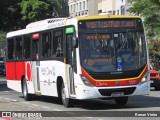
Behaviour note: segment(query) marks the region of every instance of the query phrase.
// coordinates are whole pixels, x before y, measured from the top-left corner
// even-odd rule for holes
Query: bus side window
[[[9,38],[8,41],[7,47],[8,51],[7,58],[9,60],[13,60],[14,58],[14,38]]]
[[[53,40],[53,44],[52,55],[55,57],[63,57],[63,34],[62,30],[57,31],[53,32],[53,39],[52,42]]]
[[[51,33],[49,32],[45,32],[47,33],[42,33],[42,58],[47,58],[51,56]]]
[[[30,58],[31,48],[31,38],[27,35],[25,36],[24,37],[23,47],[24,45],[23,50],[24,59],[29,59]]]
[[[15,53],[15,57],[17,60],[21,60],[22,58],[22,37],[16,37],[16,47],[15,47],[16,49]]]

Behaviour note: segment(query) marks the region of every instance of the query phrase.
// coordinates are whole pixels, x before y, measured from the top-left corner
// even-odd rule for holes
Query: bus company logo
[[[26,78],[27,80],[31,80],[31,75],[32,77],[31,72],[31,62],[26,62],[25,67],[26,67],[26,71],[25,72]]]
[[[108,83],[102,82],[96,82],[96,86],[100,87],[103,86],[108,86]]]
[[[59,27],[64,25],[64,24],[63,20],[62,23],[60,20],[60,22],[49,25],[48,24],[48,28],[54,28]]]
[[[129,80],[129,84],[131,85],[136,84],[137,81],[135,80]]]
[[[119,80],[118,82],[117,80],[115,83],[116,86],[119,86],[120,84]]]
[[[53,74],[52,70],[54,69],[50,69],[47,67],[45,68],[41,68],[42,75],[48,75]]]

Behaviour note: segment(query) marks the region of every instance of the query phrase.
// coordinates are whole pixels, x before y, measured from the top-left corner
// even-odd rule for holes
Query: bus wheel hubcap
[[[26,90],[26,85],[24,85],[23,89],[23,93],[25,97],[27,93]],[[24,84],[25,84],[25,83],[24,82]]]
[[[63,103],[67,102],[64,100],[66,100],[65,91],[63,87],[62,93],[62,97]]]

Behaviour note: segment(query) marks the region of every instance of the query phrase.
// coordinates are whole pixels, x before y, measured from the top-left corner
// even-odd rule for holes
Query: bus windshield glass
[[[88,33],[79,34],[80,46],[80,52],[81,64],[84,69],[95,72],[103,72],[122,71],[134,70],[138,69],[143,66],[147,63],[147,55],[145,39],[144,34],[143,32],[135,31],[130,32],[126,31],[127,32],[123,32],[119,31],[121,32],[111,32],[107,33],[102,32]]]

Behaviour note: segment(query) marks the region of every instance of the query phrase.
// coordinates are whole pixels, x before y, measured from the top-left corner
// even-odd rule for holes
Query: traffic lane
[[[6,83],[1,84],[3,80],[4,82],[6,82],[4,79],[6,78],[0,78],[0,97],[3,98],[8,98],[12,101],[19,101],[20,104],[24,102],[36,105],[51,111],[56,109],[62,111],[74,111],[97,110],[110,110],[117,111],[122,110],[120,111],[131,110],[149,110],[153,111],[153,107],[155,111],[156,110],[159,110],[160,112],[160,105],[159,103],[160,99],[160,95],[159,93],[160,91],[154,91],[154,88],[151,88],[151,90],[150,95],[144,96],[137,96],[129,97],[129,99],[127,105],[123,106],[117,106],[114,101],[115,100],[87,100],[83,101],[77,100],[76,99],[75,106],[71,108],[64,108],[62,104],[61,106],[61,102],[60,99],[53,97],[49,97],[45,96],[37,97],[32,101],[25,101],[21,93],[16,92],[8,88],[7,87]]]
[[[88,117],[85,113],[84,115],[81,113],[77,115],[75,115],[75,112],[74,111],[70,111],[70,110],[63,112],[65,111],[52,110],[50,113],[48,110],[38,107],[40,106],[35,106],[35,104],[30,103],[24,104],[26,103],[22,102],[21,103],[17,101],[10,102],[9,98],[7,101],[6,99],[5,103],[7,104],[6,106],[5,104],[3,108],[8,107],[6,108],[10,108],[9,111],[15,111],[20,111],[20,113],[23,111],[39,111],[44,112],[42,111],[47,111],[47,115],[48,114],[52,116],[54,116],[54,118],[50,117],[46,118],[42,117],[44,118],[34,118],[35,119],[43,120],[48,119],[46,120],[55,119],[62,120],[60,119],[68,120],[66,119],[73,120],[71,119],[75,120],[80,119],[89,120],[93,119],[91,120],[107,120],[105,119],[116,120],[117,118],[119,119],[128,120],[128,119],[132,120],[133,118],[131,119],[127,117],[104,117],[97,115],[97,117],[89,116],[94,114],[98,113],[97,112],[93,110],[89,111],[93,114],[89,114]],[[137,120],[139,119],[144,120],[142,119],[147,120],[147,118],[145,117],[140,118],[142,117],[137,117]],[[153,117],[149,117],[150,120],[154,119],[154,120],[157,118]],[[21,120],[28,120],[28,118],[24,118]],[[120,110],[123,115],[125,112],[130,110],[127,110],[123,113],[122,112],[121,110]],[[0,101],[0,102],[1,103],[5,102],[4,101]],[[1,104],[0,104],[0,108],[2,108],[2,107]],[[62,117],[66,115],[67,115],[67,117]],[[79,117],[72,117],[74,116],[79,116]],[[29,118],[30,120],[33,119],[33,118]],[[5,111],[8,111],[9,110],[4,110]],[[140,110],[136,110],[136,112],[138,111]],[[98,112],[102,112],[104,111],[100,111]],[[3,110],[1,110],[0,111],[3,111]],[[80,117],[82,117],[83,115],[83,118]],[[104,115],[103,113],[102,115]],[[133,119],[135,120],[135,118]],[[0,99],[1,100],[1,97]],[[154,108],[153,109],[154,111]]]
[[[9,90],[7,91],[0,91],[0,96],[3,98],[8,98],[11,100],[19,101],[19,104],[23,104],[23,102],[25,102],[31,105],[37,106],[43,109],[50,110],[52,110],[51,111],[56,109],[62,111],[76,111],[95,110],[104,110],[109,111],[107,110],[117,111],[136,110],[143,110],[141,111],[149,110],[151,111],[156,110],[160,111],[160,103],[159,105],[160,98],[159,91],[152,91],[151,90],[150,95],[144,96],[137,96],[129,97],[129,99],[127,105],[123,106],[117,106],[114,101],[115,100],[86,100],[84,101],[76,100],[76,103],[74,107],[70,108],[64,108],[61,104],[60,99],[53,97],[49,97],[45,96],[37,97],[32,101],[24,101],[24,99],[22,95],[22,93],[19,93],[6,88],[6,89],[3,90]]]

